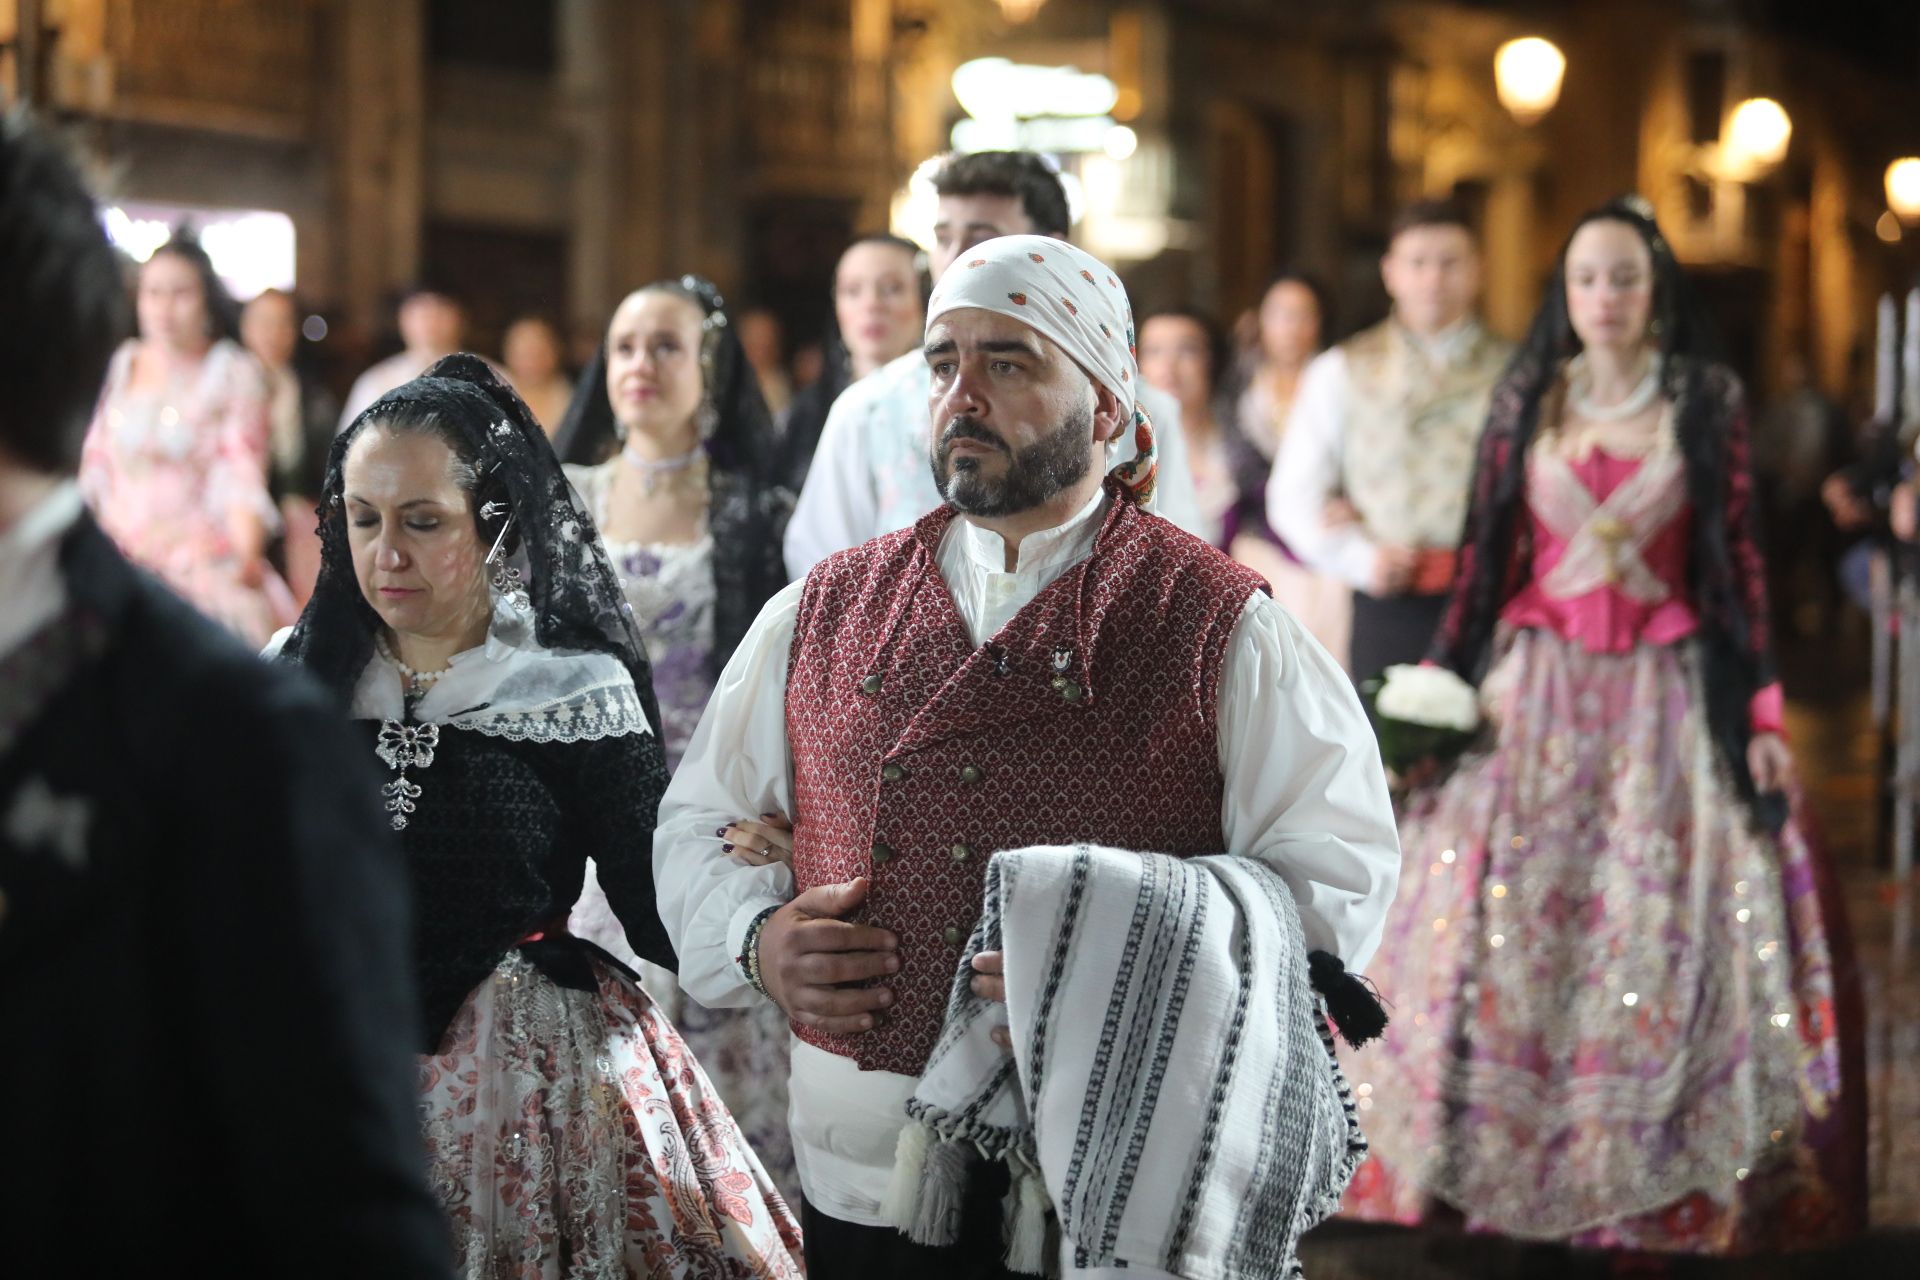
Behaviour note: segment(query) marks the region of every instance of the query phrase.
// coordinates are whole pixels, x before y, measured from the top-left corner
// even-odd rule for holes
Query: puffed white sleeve
[[[1363,591],[1373,588],[1377,547],[1358,522],[1329,528],[1324,515],[1328,502],[1341,494],[1343,445],[1350,394],[1346,357],[1337,347],[1314,358],[1302,375],[1266,491],[1267,522],[1297,556],[1311,568]]]
[[[1265,860],[1294,893],[1309,948],[1330,951],[1352,970],[1362,970],[1377,948],[1402,864],[1396,824],[1376,739],[1348,676],[1310,634],[1262,592],[1253,595],[1236,625],[1224,667],[1217,716],[1220,760],[1225,780],[1223,823],[1228,853]]]
[[[798,581],[817,563],[833,553],[865,542],[881,533],[878,499],[863,442],[867,438],[866,419],[876,409],[877,374],[849,386],[831,406],[784,537],[783,550],[787,572]]]
[[[679,956],[679,986],[708,1007],[739,1007],[762,1001],[735,963],[751,921],[766,908],[783,904],[794,896],[794,878],[787,865],[748,866],[723,853],[717,831],[734,822],[773,812],[792,814],[791,756],[786,735],[784,701],[789,655],[803,583],[796,581],[768,601],[721,674],[705,712],[663,798],[654,835],[653,863],[658,911]]]

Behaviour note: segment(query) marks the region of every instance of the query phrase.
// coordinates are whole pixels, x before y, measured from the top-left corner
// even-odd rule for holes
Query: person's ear
[[[1130,401],[1124,402],[1102,383],[1091,382],[1095,397],[1093,414],[1095,442],[1103,444],[1121,435],[1132,424],[1132,405]]]

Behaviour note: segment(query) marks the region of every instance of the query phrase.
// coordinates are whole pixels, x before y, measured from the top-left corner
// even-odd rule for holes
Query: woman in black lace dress
[[[322,504],[323,564],[315,592],[297,627],[275,639],[280,659],[304,666],[337,692],[388,775],[382,799],[407,851],[414,892],[414,950],[421,991],[422,1110],[433,1175],[468,1276],[798,1276],[794,1220],[684,1043],[623,965],[563,928],[591,855],[633,951],[660,965],[674,959],[655,910],[649,865],[652,825],[666,777],[645,654],[591,518],[578,504],[528,409],[477,357],[449,357],[365,410],[333,445]]]

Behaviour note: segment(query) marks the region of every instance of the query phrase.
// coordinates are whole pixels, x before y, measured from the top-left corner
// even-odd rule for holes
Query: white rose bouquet
[[[1362,686],[1362,693],[1370,709],[1385,765],[1399,775],[1425,760],[1447,761],[1461,753],[1472,740],[1481,723],[1477,690],[1450,670],[1435,666],[1395,665]]]

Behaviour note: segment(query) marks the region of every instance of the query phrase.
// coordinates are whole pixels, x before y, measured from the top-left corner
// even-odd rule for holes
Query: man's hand
[[[982,998],[1002,1003],[1006,1002],[1003,953],[995,951],[977,953],[970,962],[977,975],[971,981],[972,992]],[[990,1034],[995,1043],[1011,1051],[1010,1031],[1005,1027],[994,1027]]]
[[[809,889],[775,912],[762,928],[759,941],[760,977],[772,999],[791,1019],[813,1029],[846,1035],[871,1029],[895,997],[888,986],[852,987],[841,985],[889,975],[899,971],[898,938],[889,931],[842,920],[864,901],[869,885],[867,878]]]
[[[1327,501],[1323,508],[1322,518],[1325,528],[1332,529],[1359,523],[1360,516],[1357,508],[1344,497],[1335,497]]]
[[[1419,565],[1420,553],[1415,548],[1386,544],[1382,544],[1377,551],[1374,574],[1374,589],[1371,594],[1380,597],[1394,596],[1403,593],[1411,582]]]

